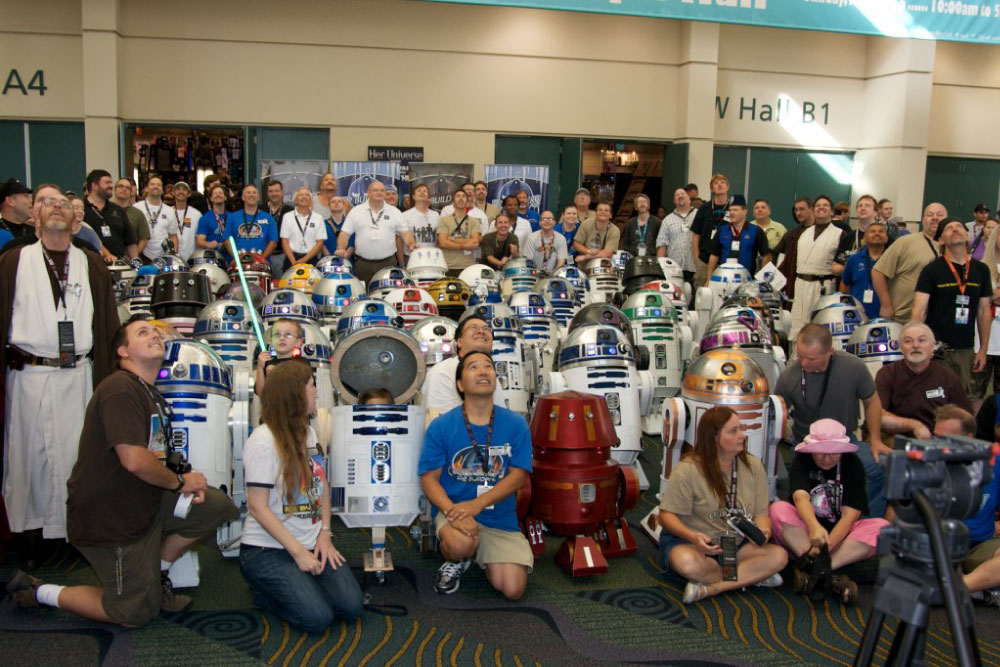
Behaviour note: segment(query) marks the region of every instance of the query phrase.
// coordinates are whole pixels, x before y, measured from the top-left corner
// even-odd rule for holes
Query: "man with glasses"
[[[347,258],[349,242],[353,234],[355,240],[354,273],[366,286],[375,273],[383,268],[402,265],[403,261],[402,253],[397,253],[396,235],[401,236],[405,245],[412,251],[416,246],[415,239],[406,224],[399,209],[385,202],[386,186],[375,178],[368,186],[366,201],[352,208],[345,220],[338,237],[336,255]]]
[[[66,482],[76,457],[84,412],[94,386],[112,371],[111,338],[119,325],[111,278],[99,254],[73,246],[71,241],[75,215],[68,198],[55,186],[45,186],[35,199],[38,242],[13,249],[0,257],[0,339],[6,344],[0,348],[0,362],[5,370],[6,410],[3,493],[12,532],[27,534],[21,563],[29,567],[37,565],[39,538],[66,538]]]
[[[539,221],[540,229],[530,235],[524,249],[523,256],[534,262],[535,266],[545,273],[550,274],[556,269],[564,265],[569,258],[566,240],[562,235],[555,232],[555,218],[552,211],[542,211]]]

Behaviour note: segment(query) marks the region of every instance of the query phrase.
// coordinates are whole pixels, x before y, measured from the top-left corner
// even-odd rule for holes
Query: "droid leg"
[[[607,520],[597,535],[604,556],[608,558],[622,557],[632,555],[637,552],[637,546],[629,527],[624,518],[620,517],[615,519]]]
[[[649,489],[650,483],[637,458],[632,466],[636,473],[638,480],[639,490],[642,491]]]
[[[573,577],[589,576],[606,573],[608,569],[607,561],[597,543],[592,537],[581,535],[565,539],[556,556],[556,562],[562,569]]]
[[[391,554],[385,550],[385,545],[386,527],[382,526],[372,527],[372,549],[363,555],[364,565],[365,572],[388,572],[394,569]]]
[[[535,559],[539,558],[544,552],[545,548],[543,522],[531,516],[525,518],[524,522],[523,531],[527,538]]]

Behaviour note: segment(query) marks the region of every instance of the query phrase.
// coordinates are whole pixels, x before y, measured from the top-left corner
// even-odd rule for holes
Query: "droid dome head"
[[[753,296],[757,297],[771,308],[777,307],[781,308],[781,297],[779,292],[775,290],[772,284],[768,282],[755,280],[751,280],[740,285],[736,291],[736,295],[747,296]]]
[[[384,297],[385,301],[396,310],[403,319],[407,329],[421,319],[431,316],[438,316],[438,310],[434,300],[427,291],[418,287],[406,287],[392,290]]]
[[[586,287],[587,283],[586,275],[580,267],[568,264],[558,268],[553,272],[553,276],[565,278],[576,288]]]
[[[815,313],[811,321],[825,327],[830,330],[837,348],[841,350],[848,341],[850,336],[857,327],[868,320],[863,310],[852,304],[846,304],[838,302]]]
[[[503,267],[503,275],[505,278],[516,277],[529,277],[534,278],[537,274],[537,268],[532,260],[522,257],[517,257],[509,260]]]
[[[342,273],[330,273],[324,276],[316,285],[312,294],[312,299],[321,317],[329,319],[339,316],[348,305],[365,296],[364,284],[350,273],[344,272]]]
[[[675,307],[681,307],[686,309],[688,300],[681,285],[667,280],[655,281],[643,285],[642,289],[647,290],[655,290],[660,292],[673,303]]]
[[[216,249],[208,248],[197,248],[187,260],[187,264],[193,268],[205,264],[213,264],[224,270],[227,268],[227,261],[222,252]]]
[[[416,284],[403,269],[396,267],[386,267],[376,272],[373,276],[368,285],[368,294],[372,296],[379,297],[394,289],[402,287],[414,287]]]
[[[195,273],[205,275],[208,279],[211,292],[213,295],[230,285],[231,281],[227,272],[216,264],[212,262],[204,262],[206,263],[196,264],[191,266],[191,271]]]
[[[315,266],[323,276],[327,276],[331,274],[353,273],[353,266],[350,260],[336,255],[329,255],[319,260]]]
[[[710,323],[702,338],[700,348],[702,352],[727,347],[770,349],[772,342],[772,333],[758,312],[751,308],[739,306],[730,306],[717,314]]]
[[[238,279],[236,281],[222,287],[216,292],[216,298],[220,300],[236,300],[245,301],[246,299],[243,289]],[[247,286],[252,304],[255,309],[259,311],[263,305],[266,295],[263,289],[256,283],[252,282],[248,282]]]
[[[248,283],[256,283],[265,294],[271,289],[272,282],[270,262],[263,254],[246,251],[241,251],[238,255],[243,271]],[[234,259],[229,266],[228,272],[233,283],[239,283],[239,267]]]
[[[458,278],[471,289],[475,289],[480,283],[485,283],[493,290],[499,290],[500,276],[496,270],[484,264],[474,264],[467,267],[460,272]]]
[[[428,288],[428,292],[441,313],[442,308],[459,309],[455,316],[460,316],[466,307],[471,294],[469,286],[460,279],[445,278],[432,283]]]
[[[632,365],[637,365],[637,351],[626,334],[616,326],[607,324],[588,323],[570,331],[560,346],[558,361],[558,370],[564,372],[578,367]]]
[[[728,309],[751,309],[762,319],[769,332],[774,332],[774,326],[773,315],[770,307],[758,297],[744,294],[731,294],[723,303],[720,309],[712,318],[713,323],[718,317],[726,317],[721,313],[728,312]],[[737,310],[732,313],[738,317],[739,314]]]
[[[188,271],[188,265],[181,257],[175,254],[163,254],[152,262],[159,269],[160,273],[164,273],[180,271]]]
[[[547,318],[548,319],[554,318],[554,313],[551,305],[546,300],[543,295],[537,292],[524,291],[513,293],[508,299],[508,304],[522,320],[527,319]]]
[[[286,318],[308,322],[316,322],[319,318],[318,312],[310,296],[301,291],[293,289],[277,289],[268,294],[265,298],[261,309],[262,319],[267,322],[282,318]]]
[[[720,348],[706,352],[700,356],[688,367],[683,379],[682,396],[693,401],[715,405],[736,405],[759,404],[768,400],[770,390],[766,376],[761,367],[742,351],[730,348]]]
[[[629,341],[634,340],[631,324],[627,316],[621,310],[610,304],[604,303],[594,303],[583,307],[575,314],[569,326],[568,333],[579,327],[591,324],[600,324],[613,326],[623,332]]]
[[[457,345],[455,341],[458,323],[451,319],[439,316],[432,316],[423,319],[418,322],[410,329],[410,333],[417,342],[428,366],[432,365],[457,354]]]
[[[282,276],[278,283],[278,289],[295,289],[308,294],[312,293],[318,281],[323,277],[321,272],[315,267],[309,264],[304,263],[291,266]]]
[[[590,277],[603,276],[619,276],[620,274],[617,267],[611,258],[603,257],[598,257],[590,260],[585,263],[584,268],[586,275]]]
[[[668,320],[676,323],[678,318],[676,310],[671,302],[666,299],[659,290],[642,289],[630,295],[624,303],[622,311],[633,324],[643,320]]]
[[[348,334],[359,329],[376,326],[391,326],[402,328],[402,320],[396,310],[383,300],[367,297],[346,306],[337,322],[337,340]]]
[[[245,339],[255,335],[250,307],[246,302],[235,300],[217,300],[202,309],[194,326],[194,336],[196,340],[205,335],[214,335],[225,334],[241,339]]]
[[[831,294],[825,295],[819,298],[814,306],[811,314],[811,318],[815,318],[820,311],[833,306],[839,305],[850,306],[860,311],[864,311],[863,305],[852,295],[839,292],[836,292]]]
[[[495,334],[500,331],[509,331],[521,333],[521,323],[514,310],[505,304],[501,303],[489,303],[469,306],[460,318],[459,323],[472,316],[480,317],[489,323]]]
[[[623,277],[623,284],[625,293],[630,294],[641,288],[645,284],[653,280],[663,279],[664,276],[655,257],[649,256],[637,256],[631,258],[625,267]]]
[[[876,367],[902,359],[903,355],[901,349],[901,337],[904,326],[888,318],[874,318],[855,327],[844,347],[845,351],[858,357]]]
[[[576,302],[577,298],[577,291],[573,284],[566,278],[558,277],[553,276],[540,280],[537,286],[537,291],[543,295],[550,304],[561,302]]]
[[[665,279],[670,280],[679,279],[683,281],[683,269],[676,261],[668,257],[664,256],[665,257],[657,257],[656,260]]]
[[[406,269],[411,278],[423,285],[428,284],[445,277],[447,273],[447,263],[441,249],[436,247],[418,247],[410,253]]]
[[[232,382],[229,369],[226,363],[210,346],[194,341],[181,338],[165,342],[164,361],[154,385],[163,393],[191,390],[202,394],[207,393],[230,397],[232,392]]]
[[[751,280],[751,275],[747,269],[735,259],[730,259],[717,267],[711,276],[710,281],[713,285],[720,284],[725,287],[727,293],[735,290],[738,286]]]

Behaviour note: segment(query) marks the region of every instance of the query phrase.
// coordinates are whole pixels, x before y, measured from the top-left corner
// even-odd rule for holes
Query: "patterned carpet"
[[[440,597],[432,589],[439,558],[420,554],[407,530],[390,529],[387,544],[398,567],[385,586],[364,581],[371,602],[360,622],[336,624],[320,636],[298,633],[280,619],[252,608],[250,593],[234,560],[223,559],[213,548],[201,547],[202,584],[188,593],[195,599],[194,611],[161,617],[144,628],[131,631],[80,621],[60,611],[16,609],[8,598],[0,601],[0,664],[122,665],[238,665],[263,662],[284,667],[303,665],[600,665],[607,664],[692,665],[726,664],[751,665],[851,664],[874,596],[875,561],[859,564],[850,571],[861,583],[862,604],[851,608],[830,601],[815,605],[785,587],[724,595],[689,606],[681,605],[682,583],[662,577],[655,562],[656,549],[633,525],[656,503],[651,490],[628,515],[640,549],[635,557],[612,560],[606,575],[573,580],[553,563],[560,540],[550,537],[545,555],[536,564],[526,596],[516,604],[498,598],[476,567],[464,576],[458,594]],[[37,574],[55,583],[95,583],[88,565],[69,548],[58,549]],[[1000,665],[1000,609],[976,607],[976,629],[984,665]],[[926,657],[931,665],[955,665],[947,621],[942,609],[932,611]],[[356,566],[371,540],[365,531],[339,530],[334,540]],[[658,443],[649,441],[641,459],[650,474],[661,455]],[[877,658],[884,661],[891,643],[893,623],[880,636]],[[17,559],[11,554],[0,575],[8,578]]]

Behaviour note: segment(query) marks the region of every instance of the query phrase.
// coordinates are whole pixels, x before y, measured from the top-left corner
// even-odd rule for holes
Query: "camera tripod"
[[[967,589],[957,580],[956,567],[964,558],[968,550],[968,531],[964,524],[955,520],[941,521],[931,502],[922,491],[916,491],[911,500],[923,519],[923,526],[901,522],[885,529],[879,539],[879,551],[883,553],[883,540],[888,541],[893,557],[880,565],[878,592],[854,663],[855,667],[866,667],[872,664],[878,639],[887,618],[897,618],[898,625],[885,665],[925,665],[926,632],[931,607],[942,606],[946,607],[958,664],[962,667],[980,665],[980,658],[974,632],[971,600]]]

